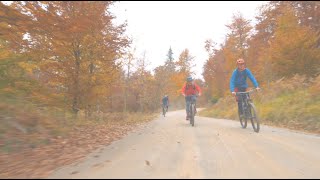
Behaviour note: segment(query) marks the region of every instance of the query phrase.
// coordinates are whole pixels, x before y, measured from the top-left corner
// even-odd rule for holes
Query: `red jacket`
[[[187,86],[189,87],[186,87],[187,85],[186,81],[183,86],[181,92],[182,90],[182,94],[187,96],[190,95],[196,95],[198,91],[199,94],[201,94],[201,90],[199,86],[195,83],[192,83],[194,84]]]

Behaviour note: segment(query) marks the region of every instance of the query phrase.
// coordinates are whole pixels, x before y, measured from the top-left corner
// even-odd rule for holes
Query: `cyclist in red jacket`
[[[201,95],[201,91],[200,87],[196,84],[191,76],[190,75],[187,79],[187,82],[185,82],[182,88],[182,95],[185,96],[186,106],[186,120],[189,120],[188,112],[188,108],[192,100],[196,100],[197,95],[199,96]]]

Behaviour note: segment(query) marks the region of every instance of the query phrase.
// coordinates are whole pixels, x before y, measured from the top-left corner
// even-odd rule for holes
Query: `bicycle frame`
[[[163,116],[165,117],[166,112],[168,112],[168,106],[163,104],[162,103],[162,108]]]
[[[241,101],[242,102],[241,106],[242,104],[242,109],[244,114],[246,118],[251,118],[251,114],[249,114],[247,110],[249,105],[249,103],[253,102],[252,101],[250,95],[251,94],[256,90],[249,90],[251,91],[243,92],[236,92],[236,94]]]
[[[236,95],[240,98],[242,111],[244,115],[245,116],[241,118],[240,115],[240,111],[239,114],[240,122],[243,128],[246,128],[247,124],[247,120],[250,119],[254,130],[255,132],[259,132],[260,127],[259,123],[259,119],[257,115],[256,109],[250,97],[250,94],[254,92],[256,90],[249,90],[251,91],[243,92],[236,92]]]
[[[198,96],[196,95],[189,95],[191,96],[187,96],[185,97],[190,97],[191,99],[191,101],[188,107],[187,106],[188,110],[188,111],[190,119],[190,123],[193,127],[194,125],[194,119],[196,108],[196,98],[193,98]]]

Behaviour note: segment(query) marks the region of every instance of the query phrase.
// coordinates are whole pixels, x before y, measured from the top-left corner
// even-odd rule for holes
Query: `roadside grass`
[[[313,133],[320,134],[320,76],[314,79],[308,80],[304,77],[298,75],[290,79],[277,81],[271,84],[269,88],[263,88],[261,92],[253,94],[252,97],[254,103],[257,109],[261,124],[263,124],[281,127]],[[223,98],[222,98],[215,104],[199,113],[202,116],[238,120],[237,108],[237,104],[233,96],[228,96]]]
[[[36,84],[25,82],[21,83],[16,83],[12,86],[1,86],[0,91],[0,159],[0,178],[44,178],[55,169],[64,165],[67,165],[83,158],[89,153],[102,146],[107,145],[116,140],[121,138],[136,127],[152,120],[159,114],[157,113],[123,113],[121,112],[93,114],[89,119],[84,117],[84,113],[80,111],[76,120],[72,113],[67,110],[64,99],[61,95],[52,93]],[[33,87],[33,90],[28,89]]]
[[[106,118],[98,120],[89,120],[79,119],[70,123],[66,126],[58,126],[54,128],[54,134],[46,134],[36,131],[31,134],[24,134],[19,136],[15,135],[11,135],[9,138],[2,141],[0,155],[0,162],[4,162],[0,166],[0,178],[45,178],[54,170],[62,166],[71,164],[85,158],[88,154],[121,138],[130,132],[136,127],[150,121],[155,118],[158,114],[150,113],[146,114],[138,113],[129,113],[125,115],[118,113],[109,113],[104,115]]]
[[[94,113],[90,119],[84,119],[84,114],[81,110],[76,120],[73,113],[68,110],[65,99],[61,94],[57,94],[44,87],[40,86],[40,84],[31,80],[20,80],[22,81],[10,82],[1,82],[0,93],[1,102],[0,103],[0,153],[2,152],[6,153],[23,151],[25,149],[32,149],[49,144],[51,139],[55,137],[67,137],[75,128],[93,126],[97,127],[101,125],[111,125],[115,126],[130,125],[134,126],[135,125],[149,121],[155,117],[153,113],[124,113],[120,112],[108,113]]]

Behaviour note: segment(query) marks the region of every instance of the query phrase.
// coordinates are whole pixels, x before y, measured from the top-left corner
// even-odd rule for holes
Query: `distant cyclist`
[[[245,65],[245,61],[243,59],[239,59],[235,62],[237,63],[237,68],[233,71],[232,76],[230,82],[230,90],[235,97],[237,91],[238,92],[244,92],[247,90],[248,86],[247,81],[247,77],[250,79],[254,86],[257,90],[260,90],[258,83],[255,78],[251,72]],[[238,102],[238,111],[240,114],[240,116],[243,116],[243,112],[241,106],[241,97],[240,100],[236,97],[236,101]]]
[[[200,87],[196,84],[191,76],[190,76],[188,77],[187,77],[186,81],[183,86],[182,89],[182,95],[185,96],[186,106],[186,120],[189,120],[188,112],[189,110],[188,108],[191,102],[192,98],[195,98],[196,101],[196,96],[191,96],[193,95],[197,95],[198,93],[199,97],[201,95],[201,91]]]
[[[162,107],[166,109],[166,112],[168,112],[169,101],[169,97],[170,96],[166,95],[162,98]]]

